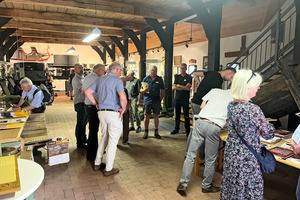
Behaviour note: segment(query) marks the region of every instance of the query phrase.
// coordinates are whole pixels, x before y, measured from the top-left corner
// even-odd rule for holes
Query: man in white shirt
[[[198,150],[205,141],[205,167],[203,176],[204,176],[202,183],[202,193],[212,193],[220,191],[219,187],[212,186],[212,181],[214,173],[214,169],[215,161],[217,157],[218,150],[220,137],[219,136],[221,128],[225,125],[227,117],[227,106],[233,99],[230,95],[230,90],[213,89],[203,97],[203,101],[201,105],[201,110],[199,114],[199,118],[196,123],[191,137],[183,167],[182,172],[182,177],[180,180],[179,186],[177,188],[177,192],[183,196],[186,196],[186,192],[188,183],[194,166],[195,159]]]

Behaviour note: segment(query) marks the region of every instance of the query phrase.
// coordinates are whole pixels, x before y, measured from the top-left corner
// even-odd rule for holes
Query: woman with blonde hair
[[[260,135],[265,139],[270,139],[274,137],[275,129],[266,119],[261,109],[256,105],[248,101],[254,97],[255,97],[262,81],[262,77],[251,70],[239,70],[236,74],[233,79],[230,93],[234,100],[228,105],[228,136],[224,154],[224,159],[222,183],[220,200],[239,199],[251,199],[256,200],[263,199],[263,191],[264,189],[262,173],[260,166],[260,164],[254,155],[242,141],[240,136],[260,155],[261,148]]]

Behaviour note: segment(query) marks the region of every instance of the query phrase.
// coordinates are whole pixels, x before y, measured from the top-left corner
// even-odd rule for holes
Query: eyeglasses
[[[250,78],[248,79],[247,84],[248,84],[251,79],[255,76],[257,75],[255,73],[252,69],[252,74]]]

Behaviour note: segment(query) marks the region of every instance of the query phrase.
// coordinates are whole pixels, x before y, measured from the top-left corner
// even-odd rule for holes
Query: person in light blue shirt
[[[21,87],[23,91],[22,94],[22,96],[18,104],[14,104],[13,110],[15,111],[17,110],[21,110],[21,106],[25,101],[26,100],[28,101],[30,105],[26,107],[23,108],[23,110],[30,111],[33,113],[42,113],[45,111],[46,107],[44,103],[43,102],[44,95],[42,91],[40,90],[36,92],[34,92],[38,89],[32,82],[29,78],[25,77],[20,82]]]

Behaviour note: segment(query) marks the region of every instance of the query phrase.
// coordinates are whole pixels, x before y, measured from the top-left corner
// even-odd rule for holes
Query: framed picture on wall
[[[208,69],[208,56],[203,56],[203,69]]]
[[[174,65],[177,66],[181,65],[182,61],[182,56],[181,55],[179,56],[174,56]]]

